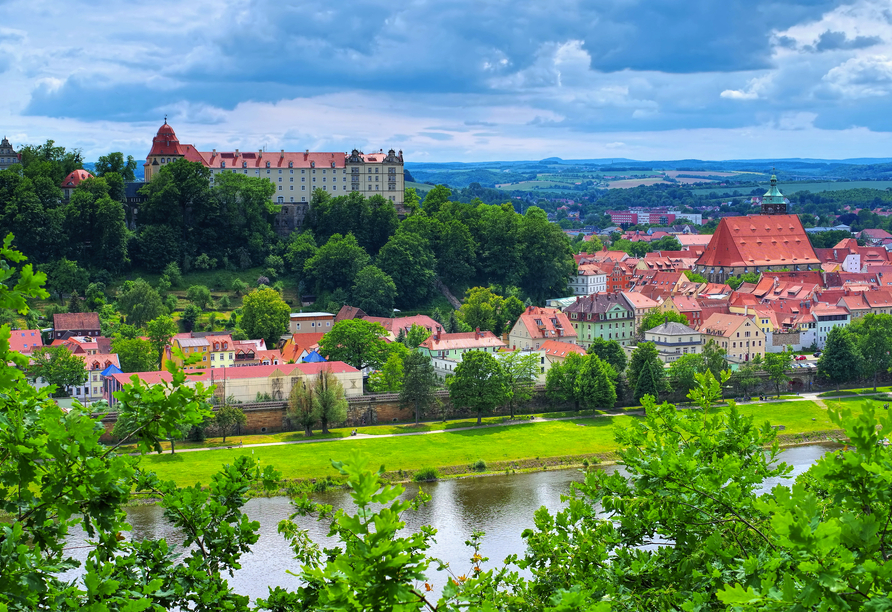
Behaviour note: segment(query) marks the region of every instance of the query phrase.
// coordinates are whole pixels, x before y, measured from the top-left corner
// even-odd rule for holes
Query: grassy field
[[[501,427],[488,427],[429,435],[399,437],[351,438],[347,429],[332,431],[332,437],[343,438],[336,443],[324,442],[275,446],[227,448],[215,451],[154,455],[143,458],[146,468],[156,471],[161,478],[175,480],[181,484],[207,483],[211,475],[236,454],[250,453],[266,464],[274,465],[286,479],[322,478],[335,475],[329,460],[339,460],[354,452],[368,454],[390,471],[416,469],[424,466],[443,467],[469,464],[479,459],[490,462],[603,453],[615,450],[614,435],[617,427],[628,426],[636,416],[616,415],[596,418],[583,417],[560,421],[544,421]],[[833,429],[825,410],[813,401],[792,401],[772,404],[750,404],[741,406],[741,411],[762,421],[767,420],[773,425],[783,425],[787,434]],[[378,429],[378,434],[433,430],[442,427],[441,423],[428,423],[416,428],[411,424],[358,429],[362,433],[371,433],[370,429]],[[301,434],[290,433],[262,437],[266,442],[304,439]],[[446,430],[469,426],[473,419],[446,423]],[[232,440],[254,441],[254,437],[236,437]]]

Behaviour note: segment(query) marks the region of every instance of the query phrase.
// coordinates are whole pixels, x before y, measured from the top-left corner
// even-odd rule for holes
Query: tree
[[[75,290],[71,295],[69,299],[68,306],[68,313],[78,313],[82,312],[82,301]]]
[[[328,424],[343,422],[346,418],[348,405],[343,387],[330,369],[323,369],[316,377],[314,381],[313,398],[313,403],[318,414],[319,421],[323,436],[329,433]]]
[[[563,361],[553,364],[546,376],[546,393],[551,400],[566,403],[573,402],[574,410],[578,411],[580,407],[579,387],[577,383],[581,370],[585,362],[585,357],[577,353],[569,353]]]
[[[510,311],[506,299],[486,287],[473,287],[466,291],[465,300],[457,314],[458,318],[472,329],[478,328],[491,331],[499,336],[504,330],[510,315],[516,318],[524,310],[520,303],[520,311],[517,311],[517,305],[512,303]]]
[[[212,297],[208,287],[201,285],[193,285],[188,288],[186,298],[189,301],[201,310],[205,310],[209,304],[212,304]]]
[[[128,323],[136,327],[143,327],[151,320],[167,313],[159,293],[144,280],[140,278],[132,282],[118,298],[118,307],[120,312],[124,314]]]
[[[768,379],[775,385],[777,397],[779,398],[781,393],[781,385],[790,380],[787,374],[791,367],[793,354],[787,346],[783,352],[777,353],[766,353],[764,362],[763,369],[768,375]]]
[[[539,355],[535,353],[524,353],[518,350],[505,354],[500,360],[503,377],[508,390],[510,415],[513,420],[518,408],[532,398],[534,387],[540,372]]]
[[[129,338],[118,336],[112,340],[112,349],[118,356],[121,370],[126,373],[154,371],[159,367],[155,349],[151,342],[138,338]]]
[[[105,284],[101,282],[95,282],[88,285],[85,295],[85,301],[84,305],[88,311],[97,312],[106,304]]]
[[[432,332],[425,327],[413,323],[406,334],[404,344],[411,350],[415,349],[428,338],[429,338]],[[400,328],[401,333],[404,328]]]
[[[74,292],[84,292],[88,285],[89,275],[87,271],[79,266],[76,261],[71,261],[65,258],[62,258],[52,263],[42,266],[42,272],[46,273],[47,283],[50,291],[56,294],[58,301],[62,301],[64,293],[70,294]]]
[[[841,384],[853,380],[861,369],[861,356],[852,333],[848,329],[841,327],[834,327],[829,332],[826,343],[817,364],[817,371],[818,377],[827,381],[834,385],[839,392]]]
[[[510,391],[505,381],[504,376],[497,360],[491,354],[481,351],[470,351],[463,354],[462,361],[456,366],[453,377],[446,379],[451,401],[456,408],[467,408],[476,413],[478,426],[482,423],[482,414],[492,412],[496,407],[505,403],[509,398]]]
[[[245,282],[238,278],[237,278],[232,281],[231,288],[235,295],[238,296],[245,292],[249,286]]]
[[[401,308],[410,308],[422,303],[432,294],[434,284],[436,260],[428,241],[418,235],[398,232],[382,247],[376,259],[376,264],[381,270],[392,278],[397,290],[397,302]]]
[[[533,298],[536,302],[541,303],[551,295],[563,295],[567,290],[567,281],[577,270],[568,239],[559,226],[549,221],[545,212],[537,207],[530,207],[522,218],[519,229],[518,240],[523,246],[521,252],[522,266],[518,284],[525,293]]]
[[[394,303],[397,293],[397,289],[392,278],[375,266],[368,265],[357,273],[352,289],[353,302],[370,316],[383,317],[390,317],[393,313]]]
[[[340,321],[333,326],[331,330],[323,336],[319,343],[320,352],[330,361],[341,361],[361,370],[368,367],[375,368],[380,368],[386,360],[388,355],[387,343],[383,340],[387,335],[386,330],[381,324],[360,319],[353,319]]]
[[[303,278],[306,263],[315,255],[318,250],[317,244],[311,231],[304,231],[298,234],[292,234],[284,255],[285,262],[287,262],[289,271],[298,278]]]
[[[657,400],[661,392],[665,387],[660,384],[662,372],[658,371],[657,368],[663,369],[660,365],[655,364],[651,362],[645,362],[642,366],[638,374],[634,388],[634,397],[635,401],[641,402],[645,396],[650,396]]]
[[[150,343],[157,356],[157,367],[160,368],[163,361],[163,354],[165,349],[170,343],[171,338],[177,333],[177,326],[175,321],[169,315],[162,315],[148,322],[146,326],[147,336]]]
[[[184,310],[181,319],[185,332],[191,332],[196,329],[197,324],[201,316],[202,311],[194,304],[188,304]]]
[[[869,313],[853,322],[850,326],[851,331],[857,339],[857,344],[862,357],[861,363],[865,376],[873,376],[874,392],[877,388],[878,373],[888,371],[892,365],[892,355],[890,355],[890,345],[892,345],[892,315]]]
[[[704,372],[708,370],[716,380],[721,380],[721,373],[727,368],[726,351],[718,345],[719,344],[710,338],[705,344],[702,351],[703,366],[700,371]]]
[[[740,276],[730,277],[726,282],[732,289],[736,290],[744,283],[751,283],[753,284],[758,283],[761,277],[760,273],[754,272],[750,272]]]
[[[593,339],[586,352],[592,355],[596,355],[602,360],[607,362],[614,370],[618,375],[625,371],[627,364],[627,358],[624,350],[617,340],[608,340],[598,337]]]
[[[319,412],[316,405],[313,400],[314,386],[303,380],[298,380],[291,389],[288,406],[286,413],[286,418],[291,425],[302,428],[306,437],[312,436],[312,429],[319,420]]]
[[[436,405],[438,401],[435,395],[435,391],[437,387],[437,378],[430,357],[418,352],[412,352],[403,360],[403,383],[400,393],[400,406],[404,408],[410,406],[414,409],[416,426],[422,413]]]
[[[760,381],[757,375],[757,368],[755,364],[749,363],[740,366],[737,372],[733,373],[732,380],[737,386],[740,393],[746,400],[750,400],[752,389],[759,385]]]
[[[53,395],[60,396],[68,394],[69,387],[81,385],[87,381],[88,375],[86,371],[84,359],[73,354],[64,346],[59,345],[40,348],[31,353],[31,362],[26,369],[27,377],[33,380],[42,379],[48,384],[57,387]]]
[[[669,390],[665,378],[665,372],[656,347],[653,342],[644,342],[639,344],[632,353],[627,373],[629,388],[633,390],[636,402],[643,396],[638,394],[638,377],[645,372],[648,378],[643,384],[643,389],[652,394],[655,399],[661,394]]]
[[[696,374],[701,373],[706,369],[702,355],[698,354],[686,354],[671,363],[669,369],[669,376],[674,382],[672,388],[683,397],[687,397],[688,392],[697,385]]]
[[[280,336],[287,332],[290,318],[290,309],[276,290],[268,287],[259,287],[244,297],[240,322],[240,327],[247,333],[250,338],[262,338],[266,341],[268,346],[275,346]]]
[[[307,276],[316,283],[321,290],[332,291],[338,288],[349,288],[353,286],[357,273],[369,264],[370,258],[368,254],[358,243],[356,238],[352,233],[345,236],[336,233],[309,259],[305,263],[304,271]]]
[[[674,322],[688,326],[690,321],[682,314],[678,312],[670,310],[661,311],[655,310],[647,314],[643,319],[637,330],[639,338],[643,338],[645,332],[665,323]]]
[[[616,373],[610,364],[602,360],[596,355],[592,354],[585,357],[576,382],[578,396],[584,405],[593,409],[602,408],[612,408],[615,404],[617,397],[615,386]]]
[[[403,383],[404,369],[403,356],[395,351],[391,351],[386,361],[381,369],[371,374],[368,379],[368,385],[370,390],[377,393],[399,393]],[[396,344],[400,346],[404,346],[400,343]]]
[[[113,152],[106,155],[100,156],[94,167],[96,176],[101,177],[109,173],[115,173],[121,176],[122,180],[131,182],[135,180],[135,171],[137,167],[137,163],[133,156],[127,156],[126,162],[121,152]]]
[[[245,425],[247,421],[247,417],[241,408],[227,400],[224,404],[215,410],[212,421],[213,424],[221,434],[223,443],[225,443],[227,435],[235,432],[237,427]]]
[[[422,201],[423,212],[429,216],[434,216],[444,204],[446,204],[451,196],[451,190],[447,187],[443,185],[436,185],[425,195]]]

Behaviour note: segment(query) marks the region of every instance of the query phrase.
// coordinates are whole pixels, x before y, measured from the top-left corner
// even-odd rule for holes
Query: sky
[[[16,145],[55,140],[58,145],[82,149],[86,161],[116,150],[143,160],[166,114],[181,141],[205,150],[298,150],[333,151],[397,149],[411,162],[603,158],[662,159],[744,159],[892,157],[892,3],[888,0],[606,0],[533,2],[522,0],[426,0],[311,2],[280,0],[201,0],[136,3],[93,1],[0,0],[0,133]]]

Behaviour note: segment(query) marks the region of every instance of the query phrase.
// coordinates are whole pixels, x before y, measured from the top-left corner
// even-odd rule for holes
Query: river
[[[464,543],[474,531],[483,531],[482,555],[490,558],[489,567],[500,564],[509,554],[523,554],[522,531],[533,526],[534,511],[543,506],[554,512],[564,507],[560,497],[569,491],[570,483],[581,480],[583,476],[577,469],[505,475],[425,483],[421,486],[433,499],[418,512],[408,511],[404,516],[408,529],[414,531],[424,524],[437,528],[436,542],[429,552],[433,556],[449,562],[455,573],[465,574],[470,567],[470,550]],[[285,541],[277,532],[277,524],[292,513],[290,499],[283,497],[249,499],[244,509],[246,515],[260,523],[260,536],[251,553],[242,557],[242,566],[229,581],[237,592],[255,598],[267,597],[269,587],[295,588],[298,579],[286,573],[300,569]],[[179,535],[163,518],[161,508],[153,504],[128,508],[132,529],[128,537],[136,540],[165,538],[170,543],[181,542]],[[836,447],[829,445],[807,445],[784,450],[780,459],[794,467],[793,477],[805,471],[826,452]],[[323,545],[332,545],[327,537],[328,522],[317,523],[312,519],[298,517],[297,524],[308,530],[313,540]],[[348,492],[339,489],[315,496],[318,501],[338,507],[353,507]],[[428,573],[438,591],[447,578],[432,567]],[[70,546],[84,546],[83,534],[73,533]],[[86,559],[87,548],[72,548],[73,557]],[[406,495],[416,494],[420,485],[407,484]],[[772,488],[777,481],[765,482],[765,488]],[[613,471],[617,467],[605,466],[605,471]],[[76,570],[65,576],[70,578],[78,574]]]

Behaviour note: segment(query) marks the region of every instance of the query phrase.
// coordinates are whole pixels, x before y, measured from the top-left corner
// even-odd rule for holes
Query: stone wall
[[[772,346],[778,347],[779,346],[800,345],[800,331],[790,332],[780,333],[776,332],[772,334]]]

